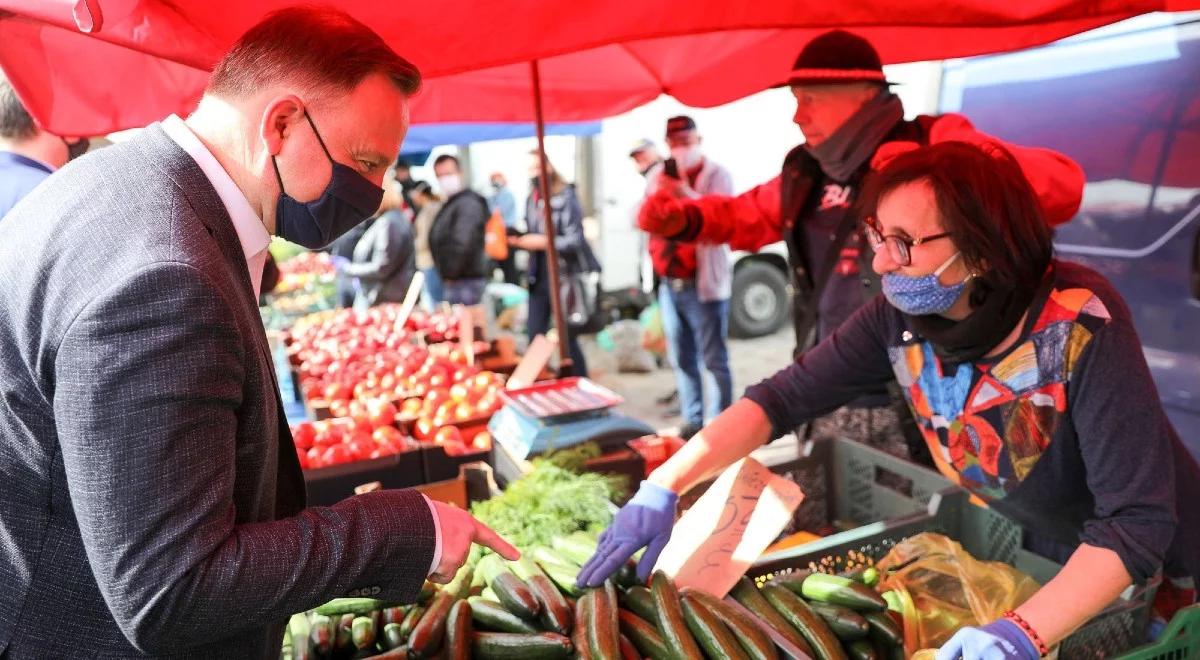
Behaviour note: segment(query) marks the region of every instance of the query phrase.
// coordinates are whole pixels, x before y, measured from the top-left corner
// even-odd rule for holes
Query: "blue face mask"
[[[299,202],[284,192],[284,187],[274,155],[272,160],[280,190],[276,208],[277,235],[289,241],[310,249],[317,249],[327,246],[340,236],[376,213],[381,204],[384,190],[349,167],[333,160],[313,122],[306,111],[305,116],[332,166],[331,180],[320,197],[310,202]]]
[[[973,275],[969,275],[960,283],[948,286],[941,284],[938,278],[961,254],[957,252],[931,274],[916,277],[893,273],[887,273],[882,276],[882,292],[889,302],[903,313],[912,316],[919,316],[944,313],[955,304]]]

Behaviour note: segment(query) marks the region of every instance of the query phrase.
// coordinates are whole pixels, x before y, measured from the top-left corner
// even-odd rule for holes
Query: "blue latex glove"
[[[342,256],[333,255],[331,257],[331,261],[336,271],[342,271],[346,265],[350,263],[350,259]]]
[[[637,572],[640,579],[644,581],[648,578],[659,555],[669,539],[675,522],[678,497],[674,492],[644,480],[632,499],[618,511],[610,527],[601,534],[596,552],[581,569],[577,581],[578,587],[592,587],[599,586],[628,560],[638,549],[646,548],[638,564]]]
[[[979,627],[967,627],[960,630],[944,645],[937,651],[936,660],[1023,660],[1038,660],[1040,655],[1033,643],[1017,624],[1007,619],[999,619],[985,626]]]

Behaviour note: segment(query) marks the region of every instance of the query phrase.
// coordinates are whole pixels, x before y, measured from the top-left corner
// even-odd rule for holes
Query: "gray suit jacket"
[[[303,481],[279,401],[277,385],[240,243],[221,201],[200,168],[156,125],[127,142],[100,150],[68,165],[18,205],[0,226],[0,654],[9,658],[112,657],[277,658],[286,617],[337,596],[364,593],[397,600],[415,598],[432,560],[436,528],[422,496],[406,489],[369,494],[326,508],[305,509]]]

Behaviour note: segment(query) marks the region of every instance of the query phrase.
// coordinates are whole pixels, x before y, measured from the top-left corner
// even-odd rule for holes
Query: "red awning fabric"
[[[887,63],[956,57],[1015,49],[1040,44],[1149,11],[1200,8],[1200,0],[1023,0],[856,0],[834,3],[815,0],[763,0],[741,3],[724,0],[646,0],[641,3],[447,0],[401,5],[370,0],[344,0],[337,4],[376,30],[426,75],[426,88],[413,102],[413,122],[528,121],[534,119],[529,61],[540,60],[546,121],[592,120],[624,112],[666,93],[692,106],[717,106],[782,82],[800,47],[814,35],[834,27],[847,27],[872,40]],[[171,113],[188,113],[198,98],[211,67],[244,30],[272,10],[291,3],[280,0],[0,0],[0,63],[41,126],[63,135],[93,135],[144,125]]]

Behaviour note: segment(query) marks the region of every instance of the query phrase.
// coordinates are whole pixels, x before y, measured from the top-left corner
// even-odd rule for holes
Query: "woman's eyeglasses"
[[[945,232],[917,238],[893,234],[884,235],[874,218],[869,218],[864,221],[864,232],[868,242],[877,253],[885,245],[891,259],[901,266],[911,266],[911,248],[925,243],[950,236],[950,234]]]

